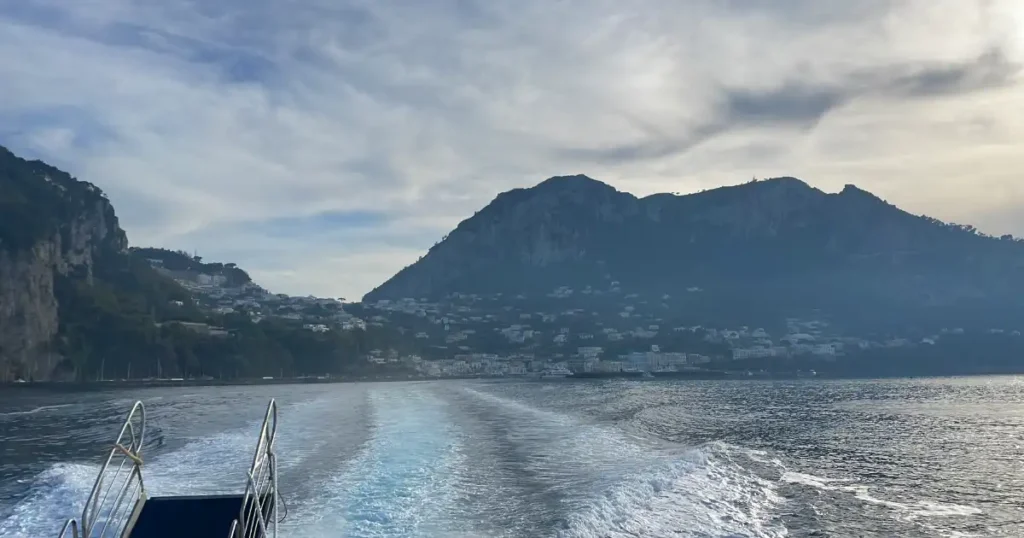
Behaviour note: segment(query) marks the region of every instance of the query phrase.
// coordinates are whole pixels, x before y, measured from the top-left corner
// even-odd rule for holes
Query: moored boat
[[[568,377],[573,376],[573,372],[564,367],[557,367],[544,370],[537,376],[541,379],[549,379],[564,378]]]

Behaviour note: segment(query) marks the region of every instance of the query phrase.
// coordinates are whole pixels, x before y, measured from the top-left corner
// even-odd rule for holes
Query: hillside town
[[[713,327],[701,325],[675,325],[641,307],[645,302],[637,294],[622,294],[621,309],[614,316],[600,315],[600,311],[575,307],[561,310],[553,303],[546,309],[519,308],[515,305],[529,303],[522,295],[507,303],[499,296],[455,295],[443,302],[429,302],[409,298],[398,301],[383,301],[361,306],[373,323],[392,323],[416,327],[414,337],[438,359],[428,361],[418,355],[403,357],[393,351],[377,350],[367,359],[379,363],[406,361],[428,376],[492,375],[497,376],[531,375],[592,374],[695,373],[729,369],[731,363],[750,359],[801,357],[830,362],[850,351],[934,344],[942,337],[942,332],[915,339],[900,337],[877,339],[845,336],[832,332],[827,321],[788,318],[782,331],[774,333],[759,327]],[[548,298],[566,299],[573,291],[562,287],[549,294]],[[945,331],[962,334],[962,328]]]
[[[515,376],[558,377],[571,376],[688,375],[734,370],[736,366],[754,359],[800,358],[828,362],[849,353],[871,349],[934,345],[946,334],[961,334],[964,329],[950,328],[931,334],[874,338],[838,334],[826,320],[789,318],[775,328],[744,326],[727,327],[681,323],[671,296],[650,297],[624,292],[617,281],[610,281],[607,289],[559,287],[540,297],[454,293],[439,302],[422,299],[380,300],[370,304],[344,303],[342,299],[274,294],[250,281],[238,285],[222,274],[168,270],[158,258],[149,260],[150,265],[191,292],[198,307],[214,315],[243,315],[255,324],[271,317],[301,324],[304,329],[314,332],[366,330],[370,328],[392,328],[401,336],[389,347],[369,350],[362,359],[373,365],[399,367],[426,377],[508,377]],[[228,333],[219,327],[190,324],[210,334]],[[704,293],[700,287],[690,287],[688,294]],[[1018,336],[1018,330],[990,329]]]
[[[238,285],[232,285],[224,274],[212,274],[190,271],[176,271],[165,268],[163,259],[147,259],[150,265],[159,273],[172,278],[191,294],[197,306],[208,312],[219,315],[241,314],[249,317],[253,323],[258,323],[265,318],[277,318],[304,323],[304,328],[316,332],[326,332],[333,329],[338,330],[366,329],[366,323],[343,310],[341,299],[321,298],[310,296],[292,296],[272,293],[251,281]]]

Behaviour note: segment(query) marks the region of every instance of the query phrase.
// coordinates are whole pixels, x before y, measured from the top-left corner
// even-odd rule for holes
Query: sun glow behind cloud
[[[639,195],[662,191],[691,191],[773,175],[794,175],[828,191],[852,182],[914,212],[974,224],[993,233],[1024,233],[1024,97],[1020,68],[1024,60],[1024,17],[1019,2],[948,0],[839,2],[746,0],[677,2],[673,0],[525,2],[459,1],[193,0],[27,0],[0,6],[0,143],[26,156],[42,158],[107,190],[133,243],[197,250],[207,258],[238,262],[272,290],[356,298],[415,259],[461,220],[508,188],[530,185],[552,175],[582,172]]]

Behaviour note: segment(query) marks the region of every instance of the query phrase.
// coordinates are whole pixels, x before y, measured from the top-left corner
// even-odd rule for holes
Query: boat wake
[[[34,478],[31,482],[29,495],[19,503],[5,512],[0,512],[0,536],[4,537],[55,536],[66,519],[81,513],[85,499],[87,498],[99,471],[99,465],[67,463],[60,463],[52,466]]]
[[[19,411],[0,412],[0,417],[12,417],[30,415],[70,407],[74,404],[60,404],[58,405],[49,405],[39,406],[31,409]]]
[[[171,496],[239,493],[244,489],[246,471],[251,463],[262,418],[258,415],[232,429],[211,435],[187,438],[179,448],[164,452],[143,452],[145,486],[150,495]],[[86,500],[94,484],[107,448],[96,451],[95,462],[65,462],[53,464],[33,478],[22,480],[25,492],[13,506],[0,506],[0,537],[54,536],[67,518],[80,516]],[[313,436],[306,433],[322,424],[322,418],[338,404],[337,399],[320,399],[302,402],[286,407],[282,412],[286,425],[279,440],[278,451],[287,455],[280,460],[280,473],[285,476],[296,475],[301,478],[310,462],[338,461],[337,449],[342,446],[330,430]],[[151,424],[147,427],[146,448],[153,448],[158,426]],[[295,484],[294,489],[281,492],[286,496],[304,492],[295,482],[282,480],[287,484]],[[116,430],[111,430],[109,443]]]
[[[937,518],[961,518],[980,515],[982,511],[977,508],[960,504],[939,502],[932,500],[904,498],[898,501],[885,498],[885,495],[875,492],[868,486],[851,479],[828,478],[805,473],[787,471],[782,474],[781,479],[784,482],[814,489],[831,496],[848,496],[862,503],[880,508],[889,512],[890,516],[897,520],[918,525],[933,535],[954,535],[935,527],[931,521]]]
[[[773,483],[760,478],[734,456],[743,449],[719,443],[690,447],[668,444],[607,424],[593,423],[580,418],[467,387],[390,384],[357,389],[347,399],[337,395],[283,408],[279,438],[280,472],[288,516],[281,528],[283,536],[422,537],[549,537],[553,538],[682,537],[785,537],[786,528],[774,515],[782,501]],[[231,493],[239,491],[251,457],[258,420],[235,429],[186,441],[182,446],[147,459],[144,476],[147,490],[158,495]],[[79,513],[99,470],[96,464],[60,463],[29,480],[28,493],[0,521],[0,537],[47,536],[55,534],[63,519]]]
[[[772,514],[783,501],[772,484],[735,461],[734,454],[742,449],[721,443],[692,447],[674,445],[632,434],[613,425],[593,424],[569,415],[542,409],[511,399],[467,388],[472,396],[499,409],[508,440],[522,444],[521,451],[531,453],[524,467],[559,493],[558,503],[562,509],[560,528],[551,530],[549,535],[567,538],[658,536],[712,536],[779,537],[787,535],[786,527]]]
[[[351,536],[367,537],[408,536],[453,536],[458,534],[445,516],[453,505],[455,477],[463,463],[461,441],[457,427],[446,417],[443,402],[427,392],[414,389],[407,391],[382,390],[371,392],[369,399],[372,426],[368,437],[352,459],[333,474],[325,474],[315,487],[318,493],[316,502],[305,503],[294,511],[294,518],[282,528],[292,534],[306,536]]]

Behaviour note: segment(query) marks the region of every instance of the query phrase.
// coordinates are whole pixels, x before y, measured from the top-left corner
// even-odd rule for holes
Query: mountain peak
[[[888,206],[892,206],[880,197],[870,192],[860,188],[852,184],[847,184],[837,196],[840,200],[845,200],[849,203],[858,203],[862,205],[873,205],[878,204]]]
[[[778,195],[797,195],[802,197],[809,196],[816,194],[824,194],[820,190],[810,185],[804,181],[795,177],[787,176],[776,177],[756,180],[743,184],[738,185],[739,188],[749,188],[756,192],[764,193],[769,192]]]
[[[564,190],[575,190],[580,191],[589,189],[597,191],[600,190],[616,190],[612,186],[583,174],[574,174],[576,175],[556,176],[548,178],[530,189],[543,191],[555,189]]]
[[[520,204],[557,204],[561,201],[571,201],[577,204],[598,204],[610,198],[626,197],[633,198],[630,194],[622,193],[610,185],[582,174],[562,176],[553,176],[531,187],[513,189],[498,194],[493,201],[476,214],[490,215],[524,207]],[[472,218],[460,223],[460,227],[470,222]]]
[[[860,188],[853,184],[846,184],[842,190],[839,194],[849,196],[853,195],[868,196],[876,198],[878,197],[871,193],[870,192]]]
[[[790,176],[782,176],[778,177],[768,178],[758,181],[758,183],[778,185],[797,188],[814,189],[804,181],[798,178]]]
[[[604,183],[584,174],[571,174],[573,175],[553,176],[541,182],[540,184],[567,182],[587,182]]]

